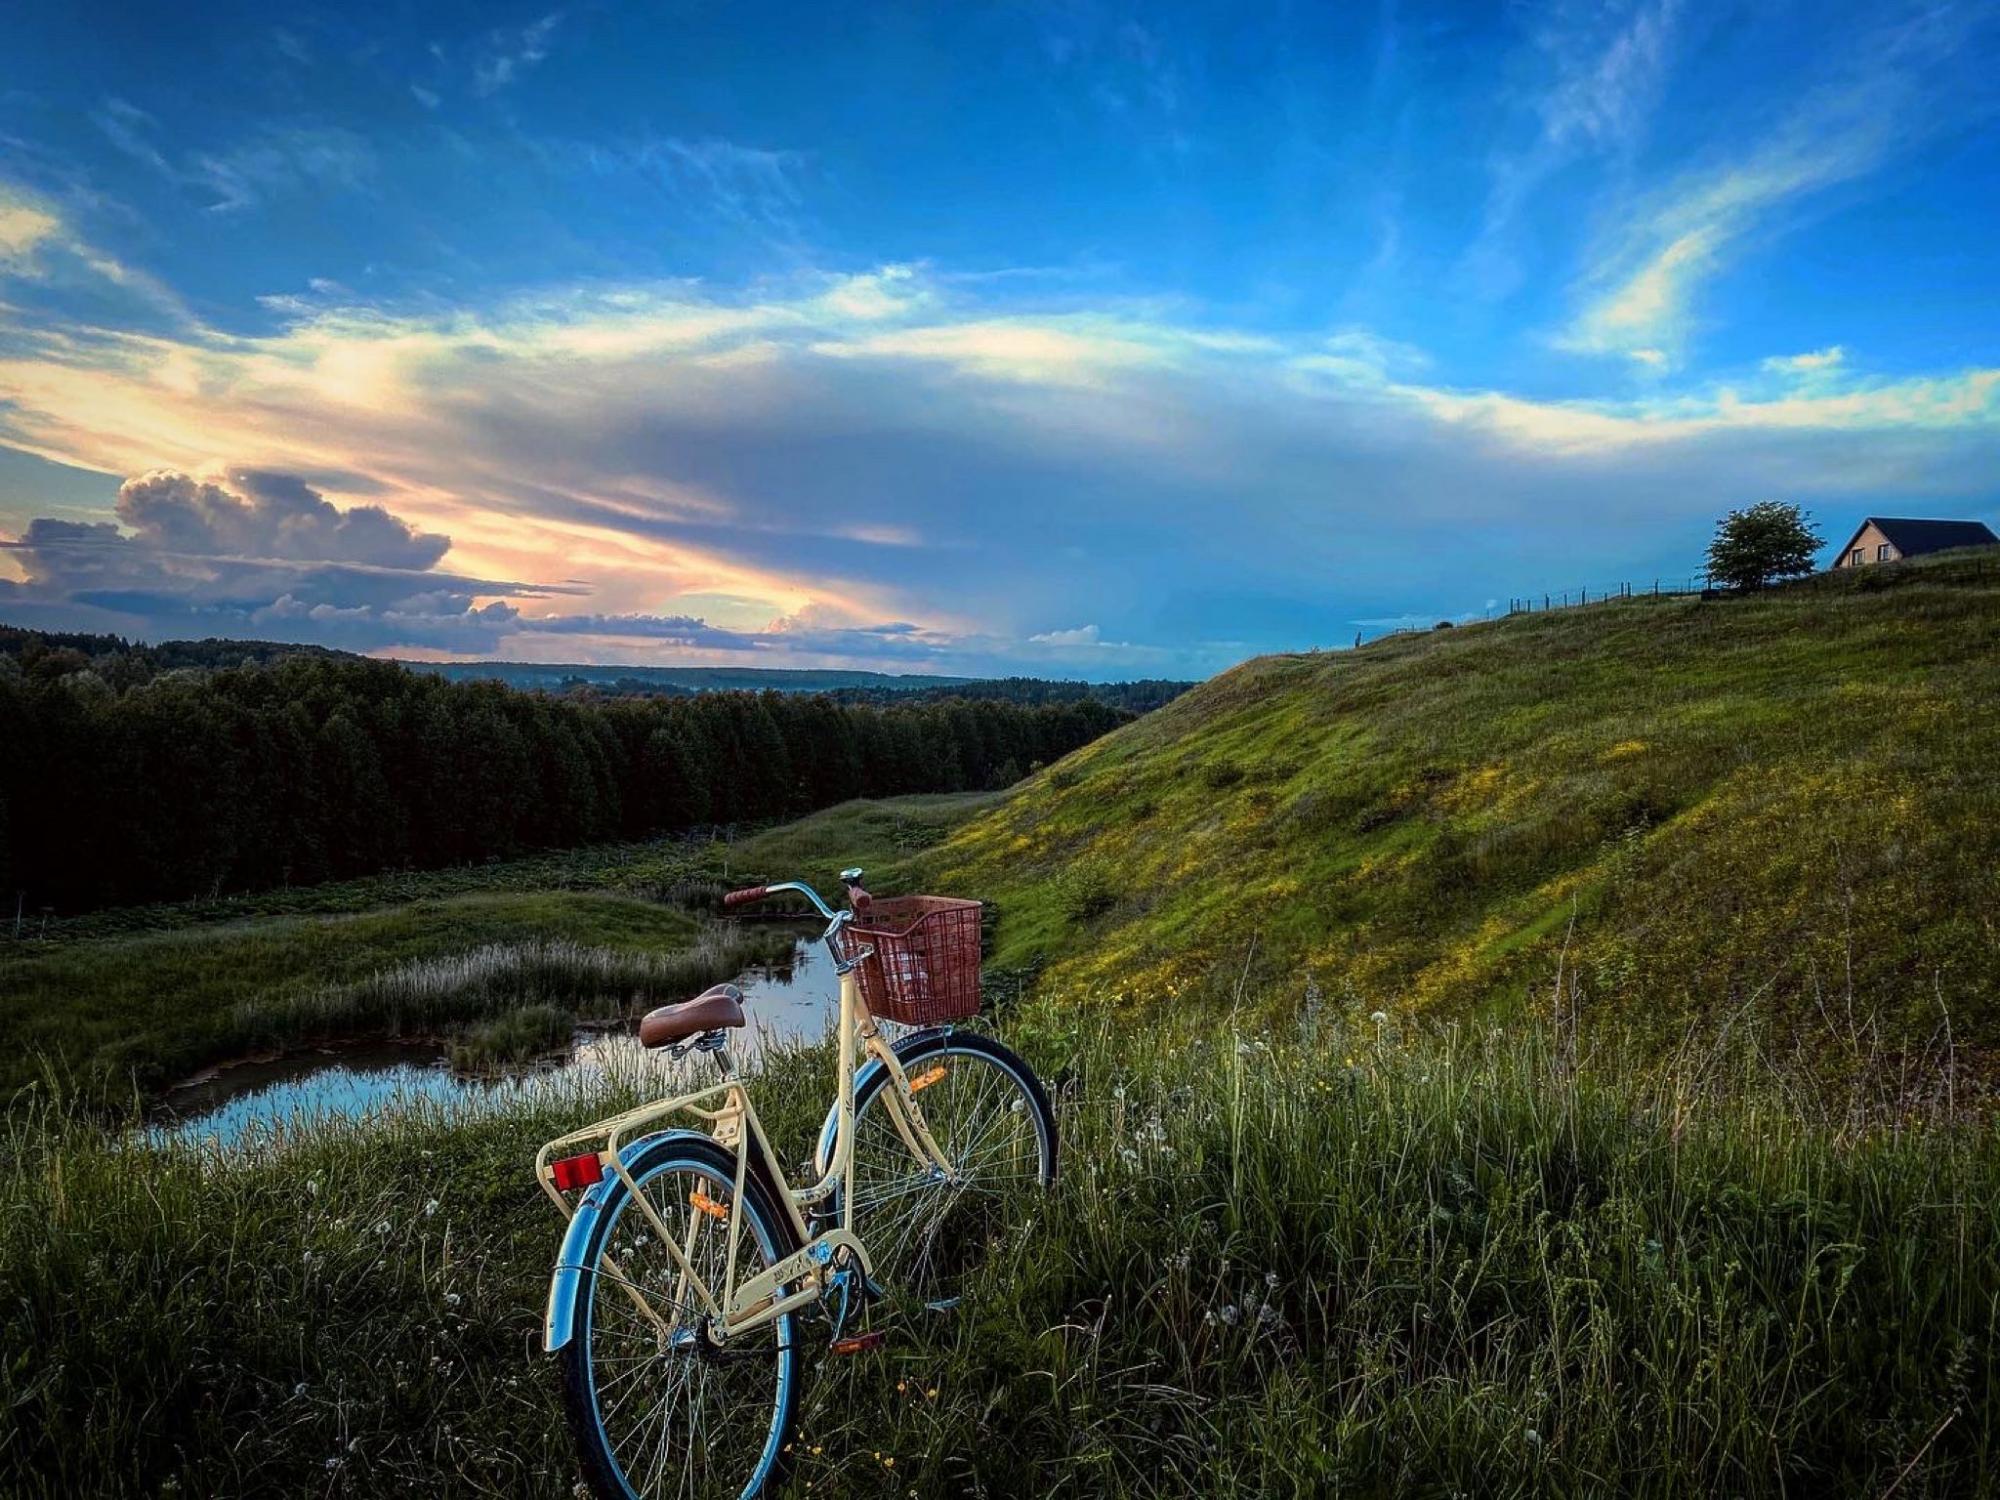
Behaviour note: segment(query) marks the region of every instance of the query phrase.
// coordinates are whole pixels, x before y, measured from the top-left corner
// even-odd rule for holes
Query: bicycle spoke
[[[933,1300],[952,1300],[954,1285],[975,1265],[1004,1215],[1008,1195],[1046,1182],[1045,1148],[1031,1104],[1017,1076],[984,1053],[968,1049],[948,1052],[934,1061],[947,1071],[915,1095],[917,1109],[952,1175],[946,1176],[913,1155],[895,1125],[886,1088],[871,1096],[856,1123],[854,1201],[855,1219],[876,1263],[878,1278]],[[925,1064],[919,1062],[907,1065],[920,1078]]]
[[[589,1337],[592,1408],[604,1451],[629,1489],[651,1500],[659,1496],[738,1495],[762,1462],[774,1423],[782,1418],[781,1363],[793,1359],[789,1319],[776,1320],[730,1341],[726,1351],[714,1348],[707,1295],[721,1301],[731,1285],[761,1271],[769,1259],[748,1223],[739,1235],[731,1266],[728,1219],[715,1219],[706,1206],[721,1203],[728,1214],[745,1211],[736,1203],[731,1180],[691,1166],[666,1169],[639,1184],[657,1225],[629,1195],[620,1202],[604,1241],[609,1266],[593,1278]]]

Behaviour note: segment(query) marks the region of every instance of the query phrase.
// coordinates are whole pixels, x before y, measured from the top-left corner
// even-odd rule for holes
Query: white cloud
[[[1832,371],[1845,363],[1845,350],[1839,344],[1819,350],[1788,356],[1773,356],[1762,361],[1762,368],[1772,372],[1810,376]]]
[[[39,247],[53,239],[60,229],[60,222],[53,214],[10,192],[0,185],[0,268],[18,273],[27,268]]]
[[[1093,646],[1100,643],[1100,630],[1096,624],[1088,624],[1079,627],[1034,634],[1029,637],[1030,641],[1037,644],[1066,647],[1073,646]]]

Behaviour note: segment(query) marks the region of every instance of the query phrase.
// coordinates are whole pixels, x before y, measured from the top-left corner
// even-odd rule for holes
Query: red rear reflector
[[[602,1164],[598,1153],[587,1153],[550,1162],[551,1177],[557,1190],[572,1191],[596,1184],[604,1178]]]

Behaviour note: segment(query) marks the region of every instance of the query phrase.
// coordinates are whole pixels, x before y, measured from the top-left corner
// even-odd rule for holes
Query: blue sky
[[[1204,674],[1257,651],[1340,644],[1398,621],[1477,616],[1511,595],[1689,574],[1721,512],[1765,497],[1802,501],[1836,536],[1866,512],[1995,518],[2000,509],[2000,19],[1990,5],[1418,5],[562,6],[16,8],[0,77],[0,620],[140,635],[298,638],[393,654],[1131,675]]]

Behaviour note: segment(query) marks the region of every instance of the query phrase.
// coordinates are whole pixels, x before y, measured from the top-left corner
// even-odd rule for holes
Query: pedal
[[[829,1344],[829,1353],[834,1356],[847,1357],[872,1351],[882,1346],[886,1336],[882,1331],[873,1330],[837,1339]]]

